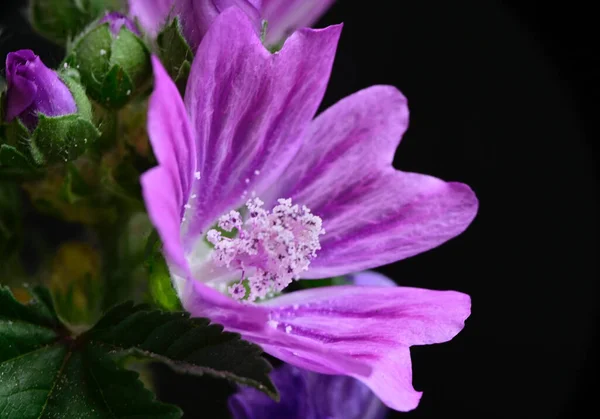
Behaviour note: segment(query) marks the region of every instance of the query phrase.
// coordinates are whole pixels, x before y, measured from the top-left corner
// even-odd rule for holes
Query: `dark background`
[[[471,0],[441,1],[386,1],[355,2],[340,0],[317,26],[345,22],[345,26],[324,107],[357,90],[375,84],[395,84],[409,99],[412,123],[399,148],[395,164],[400,169],[425,173],[471,185],[481,201],[479,215],[466,233],[439,248],[380,269],[402,285],[458,290],[472,295],[473,309],[465,329],[451,343],[413,348],[414,387],[425,392],[418,410],[388,417],[423,418],[586,418],[594,400],[597,362],[596,327],[598,313],[596,275],[596,177],[592,139],[597,132],[593,119],[597,105],[598,49],[592,41],[592,8],[572,2],[538,7],[531,2]],[[230,385],[213,379],[179,377],[159,367],[161,398],[181,405],[190,418],[200,417],[201,407],[222,412]],[[5,29],[0,38],[0,59],[13,49],[33,48],[49,66],[61,61],[62,51],[34,35],[17,9],[25,2],[0,0],[0,23]]]

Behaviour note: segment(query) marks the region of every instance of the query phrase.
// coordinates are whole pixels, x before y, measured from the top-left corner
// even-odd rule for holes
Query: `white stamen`
[[[239,211],[231,211],[218,219],[218,226],[223,230],[229,232],[236,228],[238,235],[234,238],[223,237],[219,231],[212,229],[207,234],[207,240],[214,245],[213,258],[217,266],[222,266],[242,271],[242,280],[247,278],[250,290],[248,300],[253,301],[284,289],[295,279],[299,278],[301,273],[307,270],[310,263],[320,248],[319,236],[324,234],[321,218],[312,214],[306,206],[292,205],[291,199],[280,199],[270,213],[263,208],[264,203],[258,197],[247,201],[248,218],[244,221]],[[240,283],[230,286],[229,291],[234,299],[245,298],[246,291]]]

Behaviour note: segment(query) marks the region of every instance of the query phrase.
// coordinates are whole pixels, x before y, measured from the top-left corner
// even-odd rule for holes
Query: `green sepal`
[[[88,145],[93,143],[100,135],[100,133],[89,120],[84,119],[75,114],[67,115],[56,117],[48,117],[40,114],[38,124],[31,137],[30,142],[30,146],[31,154],[36,164],[43,165],[58,162],[63,162],[72,161],[84,153]]]
[[[103,93],[99,101],[104,107],[111,109],[118,109],[124,106],[130,99],[134,86],[133,82],[129,76],[120,65],[114,65],[106,75],[104,80],[102,89]]]
[[[103,81],[110,68],[110,58],[109,54],[113,39],[108,23],[91,29],[80,35],[74,42],[65,60],[67,66],[77,70],[80,74],[80,80],[89,96],[99,102],[102,97],[102,93]]]
[[[182,32],[180,20],[176,17],[160,31],[157,37],[157,43],[159,51],[159,56],[166,70],[176,84],[181,94],[183,95],[187,82],[193,59],[193,53]]]
[[[121,66],[126,74],[129,76],[134,86],[138,88],[144,85],[150,78],[152,72],[150,62],[150,52],[142,40],[137,35],[122,26],[118,35],[114,40],[111,51],[110,60],[111,64]]]
[[[161,251],[162,245],[159,239],[156,231],[153,231],[148,240],[146,248],[146,267],[148,274],[150,296],[152,300],[158,307],[167,311],[177,311],[182,309],[180,301],[174,288],[169,270]]]
[[[150,51],[138,36],[124,27],[120,31],[117,36],[113,35],[109,28],[109,23],[99,24],[95,22],[80,36],[73,43],[64,63],[69,67],[76,69],[80,74],[81,81],[90,97],[104,107],[110,109],[120,109],[147,86],[151,78]]]
[[[93,117],[91,104],[83,87],[80,83],[80,75],[76,70],[68,69],[65,71],[58,72],[61,79],[68,87],[74,99],[77,108],[77,112],[79,116],[87,120],[91,121]]]
[[[24,125],[19,118],[16,118],[4,126],[4,134],[6,139],[5,143],[14,147],[19,151],[25,155],[30,157],[29,148],[29,140],[31,136],[30,132]]]
[[[79,33],[91,22],[99,17],[106,7],[105,0],[31,0],[29,6],[29,15],[32,26],[41,34],[59,44],[65,44]]]

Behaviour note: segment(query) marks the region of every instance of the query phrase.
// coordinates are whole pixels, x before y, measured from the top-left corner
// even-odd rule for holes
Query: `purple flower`
[[[286,363],[271,373],[271,379],[278,389],[280,394],[280,402],[276,402],[264,393],[250,387],[242,387],[240,391],[229,398],[229,407],[234,419],[271,418],[302,419],[384,419],[387,409],[377,398],[369,388],[356,379],[346,376],[318,374]],[[353,284],[368,286],[395,286],[394,282],[382,275],[372,272],[366,272],[349,278]]]
[[[387,410],[369,388],[356,379],[346,376],[319,374],[286,364],[271,372],[271,377],[280,393],[281,402],[276,402],[264,393],[253,388],[245,387],[229,399],[229,407],[234,419],[261,419],[265,418],[308,419],[384,419]]]
[[[118,35],[122,27],[125,26],[125,28],[136,35],[140,36],[140,33],[134,23],[131,19],[124,15],[120,13],[116,12],[109,12],[98,22],[101,24],[108,22],[110,30],[114,36]]]
[[[265,40],[266,45],[274,45],[281,42],[294,31],[299,28],[312,25],[332,5],[335,0],[178,0],[129,0],[129,11],[131,16],[138,18],[142,26],[152,35],[156,35],[164,24],[170,15],[177,15],[181,18],[184,35],[193,50],[197,48],[212,23],[219,14],[229,7],[235,6],[243,10],[252,21],[254,28],[258,33],[261,29],[262,21],[266,20],[268,24]]]
[[[38,122],[38,114],[49,116],[61,116],[77,112],[77,107],[74,99],[69,89],[59,77],[57,73],[45,66],[38,56],[30,50],[20,50],[8,54],[6,60],[6,73],[7,85],[5,118],[8,123],[18,117],[28,129],[34,130]]]
[[[267,300],[296,278],[323,278],[356,272],[400,260],[434,248],[464,231],[476,215],[478,203],[473,191],[462,183],[448,183],[430,176],[398,171],[391,166],[394,154],[409,121],[405,97],[392,86],[373,86],[345,98],[313,120],[327,84],[341,28],[340,24],[321,30],[301,29],[293,34],[279,53],[271,54],[262,45],[248,16],[232,7],[219,15],[201,42],[193,62],[184,102],[157,58],[153,58],[154,90],[149,104],[148,131],[159,165],[142,175],[141,183],[148,212],[163,241],[163,250],[184,307],[194,315],[206,317],[262,346],[265,351],[291,364],[320,373],[352,376],[364,382],[390,408],[406,411],[417,406],[421,394],[412,388],[409,346],[449,341],[462,329],[470,311],[470,298],[463,293],[399,287],[347,286],[323,287],[284,294]]]

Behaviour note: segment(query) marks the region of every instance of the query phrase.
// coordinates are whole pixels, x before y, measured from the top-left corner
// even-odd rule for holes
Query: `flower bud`
[[[66,65],[80,72],[81,81],[90,97],[106,108],[119,109],[129,102],[131,98],[149,83],[151,74],[150,57],[150,52],[140,38],[139,33],[135,25],[128,17],[112,11],[93,24],[75,41],[65,60]]]
[[[10,122],[17,118],[32,132],[37,126],[40,114],[52,117],[73,114],[77,112],[76,102],[71,92],[67,86],[60,78],[56,72],[45,66],[38,56],[30,50],[21,50],[7,54],[6,64],[7,86],[5,116],[6,122]]]
[[[45,66],[39,58],[30,50],[21,50],[8,54],[6,62],[7,90],[3,98],[3,119],[8,123],[5,132],[7,142],[0,151],[0,165],[7,167],[6,163],[15,163],[14,156],[23,161],[17,165],[21,169],[26,167],[22,163],[31,162],[38,166],[59,162],[74,160],[86,150],[87,145],[91,144],[100,134],[91,122],[91,106],[81,86],[76,79],[79,74],[58,73]],[[11,156],[10,161],[4,161]]]

